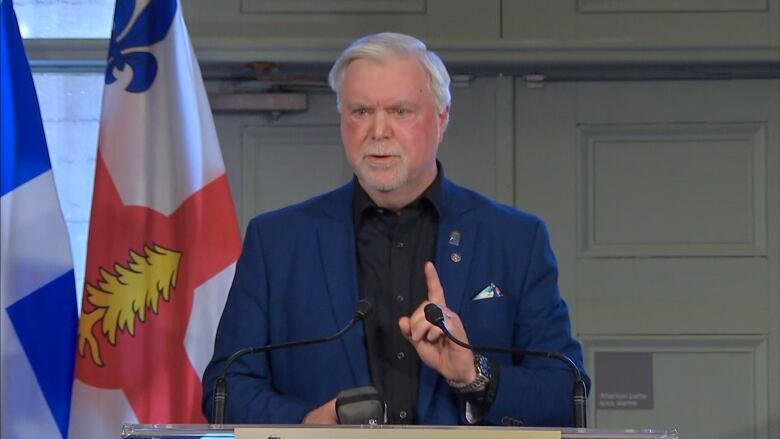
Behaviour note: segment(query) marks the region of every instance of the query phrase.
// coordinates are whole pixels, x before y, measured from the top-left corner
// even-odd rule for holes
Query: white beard
[[[391,192],[400,188],[408,180],[409,174],[405,155],[400,149],[377,145],[372,145],[362,152],[359,162],[353,165],[355,173],[360,181],[370,188],[380,192]],[[396,160],[387,166],[370,164],[365,158],[371,155],[381,155],[396,156]],[[378,177],[376,173],[382,173],[383,177]],[[386,173],[391,173],[389,179]]]

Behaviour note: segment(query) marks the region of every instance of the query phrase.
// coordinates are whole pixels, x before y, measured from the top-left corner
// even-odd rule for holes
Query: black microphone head
[[[426,320],[430,323],[436,326],[440,326],[444,321],[444,316],[442,311],[440,307],[434,303],[430,303],[425,306],[424,311]]]
[[[364,319],[370,315],[373,309],[373,305],[372,302],[366,299],[362,299],[358,301],[357,307],[355,313],[356,317],[361,318],[359,319]]]

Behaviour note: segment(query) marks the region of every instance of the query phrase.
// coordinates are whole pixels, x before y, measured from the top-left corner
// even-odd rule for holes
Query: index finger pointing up
[[[428,301],[429,301],[438,305],[446,307],[446,303],[443,289],[440,282],[437,272],[432,262],[429,261],[425,263],[424,268],[428,293]]]

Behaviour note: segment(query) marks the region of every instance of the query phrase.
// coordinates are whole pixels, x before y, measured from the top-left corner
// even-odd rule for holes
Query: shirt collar
[[[404,208],[424,200],[430,203],[437,218],[441,215],[443,168],[441,164],[437,159],[436,163],[437,167],[437,174],[434,180],[417,199],[408,204]],[[353,176],[353,222],[356,226],[366,210],[370,208],[377,209],[378,207],[361,186],[356,176]]]

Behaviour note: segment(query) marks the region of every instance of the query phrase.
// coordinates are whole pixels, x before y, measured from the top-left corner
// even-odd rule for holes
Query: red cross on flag
[[[211,356],[215,331],[229,288],[240,247],[239,231],[217,136],[199,68],[177,0],[153,0],[146,2],[117,0],[105,79],[82,309],[79,323],[70,433],[73,438],[101,438],[117,436],[122,423],[206,423],[201,410],[201,375]]]

